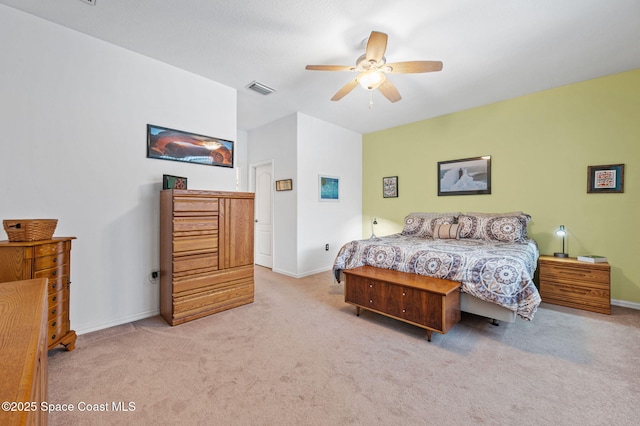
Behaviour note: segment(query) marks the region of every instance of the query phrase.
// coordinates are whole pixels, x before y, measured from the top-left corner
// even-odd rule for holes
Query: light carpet
[[[463,313],[461,322],[445,335],[434,333],[430,344],[423,329],[366,311],[357,318],[354,307],[344,303],[343,285],[335,282],[329,271],[297,280],[257,266],[254,303],[171,328],[159,316],[79,336],[75,351],[54,350],[49,352],[49,403],[73,405],[74,411],[56,411],[49,414],[50,425],[166,424],[211,425],[636,425],[640,418],[640,311],[613,306],[611,316],[555,306],[543,303],[532,322],[521,320],[494,326],[485,318]],[[86,408],[104,409],[108,411],[90,411]]]

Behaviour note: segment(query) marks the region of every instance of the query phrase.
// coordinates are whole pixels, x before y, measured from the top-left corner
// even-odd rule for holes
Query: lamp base
[[[556,252],[555,254],[554,252],[554,257],[566,258],[569,257],[567,253],[561,252],[563,253]]]

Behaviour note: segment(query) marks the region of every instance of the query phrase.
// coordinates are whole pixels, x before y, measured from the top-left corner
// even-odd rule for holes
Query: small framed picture
[[[624,164],[614,164],[610,165],[588,166],[587,193],[624,193]]]
[[[319,175],[319,201],[339,201],[339,177],[323,175]]]
[[[183,177],[168,175],[164,174],[163,177],[163,189],[187,189],[187,178]]]
[[[276,183],[276,191],[287,191],[292,190],[292,179],[286,179],[284,180],[277,180]]]
[[[394,176],[390,177],[383,177],[383,198],[391,198],[398,197],[398,176]]]

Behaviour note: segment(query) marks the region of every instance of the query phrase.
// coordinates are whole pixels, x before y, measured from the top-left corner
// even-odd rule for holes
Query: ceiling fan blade
[[[341,99],[346,95],[352,91],[355,87],[357,87],[359,83],[358,83],[357,79],[353,79],[340,89],[331,99],[331,101],[337,101]]]
[[[386,64],[384,68],[385,68],[385,72],[392,73],[420,73],[441,71],[443,67],[443,63],[440,61],[409,61],[405,62],[401,62]],[[391,68],[391,71],[386,71],[387,67]]]
[[[307,70],[331,71],[351,71],[355,68],[353,66],[335,65],[308,65],[304,68]]]
[[[384,33],[372,31],[367,43],[366,52],[366,57],[367,61],[375,61],[376,63],[381,61],[386,51],[388,35]]]
[[[394,103],[401,100],[401,96],[395,86],[389,79],[385,79],[385,81],[380,85],[379,90],[390,102]]]

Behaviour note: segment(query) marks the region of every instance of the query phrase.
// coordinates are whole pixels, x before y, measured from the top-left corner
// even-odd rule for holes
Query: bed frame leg
[[[495,326],[499,326],[500,325],[498,321],[496,319],[492,319],[491,321],[491,325]]]

